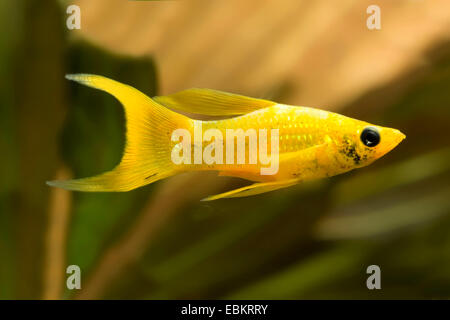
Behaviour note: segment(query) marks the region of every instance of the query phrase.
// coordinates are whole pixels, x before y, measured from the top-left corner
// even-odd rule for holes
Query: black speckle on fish
[[[361,156],[357,153],[356,149],[355,144],[348,141],[347,140],[345,146],[341,152],[342,153],[346,155],[346,156],[350,158],[354,161],[355,165],[359,165],[361,161]]]

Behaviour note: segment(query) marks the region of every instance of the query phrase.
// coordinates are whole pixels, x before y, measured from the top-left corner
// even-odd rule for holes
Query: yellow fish
[[[121,162],[112,170],[97,176],[72,180],[46,182],[51,186],[80,191],[128,191],[182,172],[197,170],[216,170],[221,175],[238,177],[257,182],[251,185],[210,197],[203,200],[248,196],[287,187],[303,181],[328,177],[366,166],[395,148],[406,137],[398,130],[374,125],[338,114],[313,108],[292,106],[208,89],[190,89],[166,96],[149,97],[132,87],[101,76],[84,74],[66,75],[66,78],[110,93],[124,105],[127,125],[125,150]],[[192,119],[169,109],[196,114],[227,117],[221,120],[204,121]]]

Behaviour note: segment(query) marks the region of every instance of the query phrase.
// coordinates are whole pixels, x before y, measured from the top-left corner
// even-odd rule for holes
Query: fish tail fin
[[[84,74],[66,75],[66,78],[109,93],[118,99],[122,104],[125,110],[126,124],[126,141],[124,153],[120,163],[112,170],[96,176],[86,178],[62,181],[48,181],[48,185],[76,191],[97,191],[101,192],[118,191],[128,191],[175,174],[181,167],[175,166],[171,160],[171,135],[175,129],[188,127],[191,120],[160,105],[144,94],[132,87],[101,76]]]

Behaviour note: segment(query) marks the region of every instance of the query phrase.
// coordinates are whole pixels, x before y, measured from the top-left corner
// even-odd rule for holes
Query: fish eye
[[[377,129],[373,127],[366,127],[362,132],[360,136],[360,138],[364,145],[368,147],[374,147],[379,144],[380,140],[380,135]]]

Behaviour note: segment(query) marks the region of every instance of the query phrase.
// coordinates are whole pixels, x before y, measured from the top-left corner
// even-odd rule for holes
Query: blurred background
[[[87,0],[80,1],[20,0],[0,2],[0,299],[195,299],[218,298],[253,299],[383,299],[450,298],[450,2],[410,0],[343,0],[339,1],[273,0],[197,0],[163,1]],[[45,186],[47,180],[89,176],[111,169],[120,160],[124,141],[124,116],[120,104],[110,95],[64,80],[65,73],[95,73],[132,85],[150,96],[166,94],[192,87],[205,87],[270,99],[282,103],[318,107],[377,124],[401,129],[408,137],[393,151],[369,167],[340,176],[247,198],[200,202],[205,196],[229,190],[241,184],[241,180],[196,173],[179,175],[127,193],[74,193]],[[66,289],[66,266],[77,265],[81,268],[81,290]],[[381,267],[381,290],[366,289],[367,268],[372,263]],[[81,8],[81,30],[68,30],[66,8],[73,3]],[[367,6],[374,4],[381,8],[381,30],[367,30]]]

